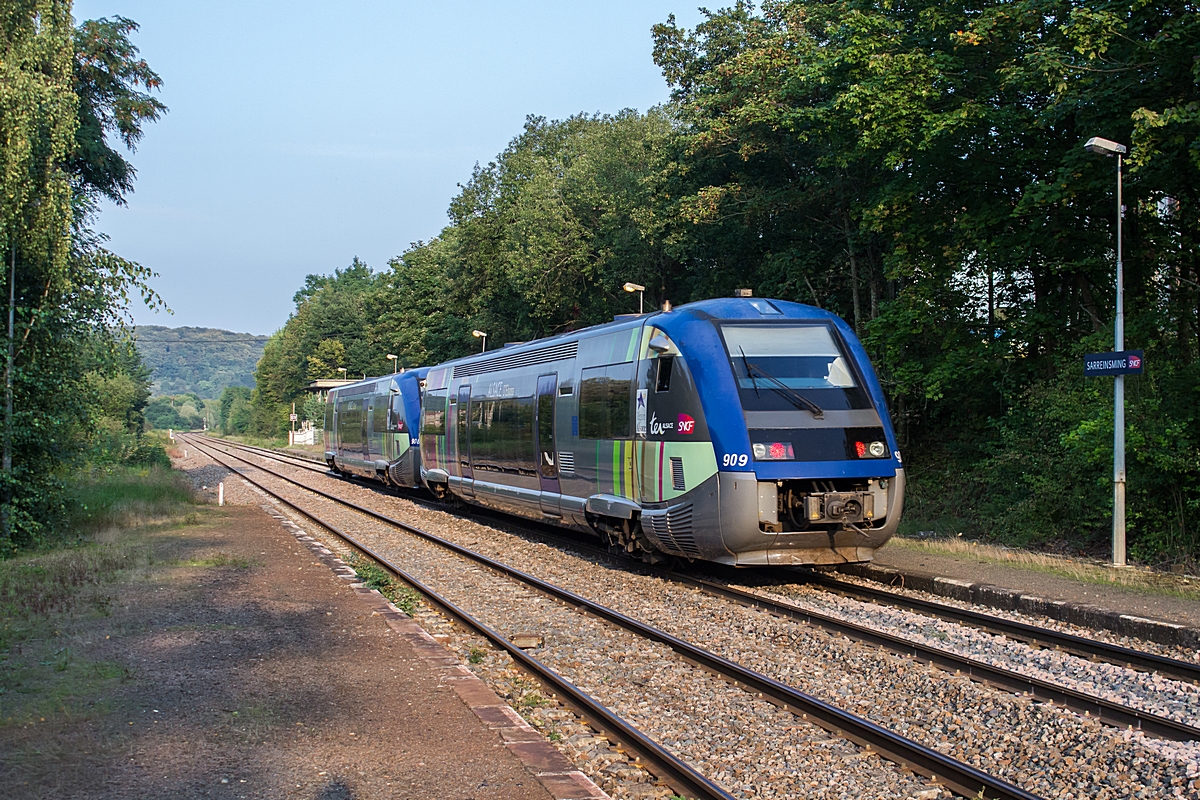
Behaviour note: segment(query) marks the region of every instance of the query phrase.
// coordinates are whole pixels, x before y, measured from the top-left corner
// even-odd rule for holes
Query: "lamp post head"
[[[630,282],[626,282],[623,287],[624,291],[631,293],[636,292],[645,292],[645,287],[641,285],[634,283]]]
[[[476,338],[483,338],[487,336],[487,333],[479,330],[472,330],[472,336]]]
[[[1127,147],[1114,141],[1098,137],[1093,137],[1084,144],[1084,148],[1091,153],[1106,156],[1123,155],[1128,152]]]

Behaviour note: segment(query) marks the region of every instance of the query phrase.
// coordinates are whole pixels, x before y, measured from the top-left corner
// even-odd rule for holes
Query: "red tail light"
[[[866,457],[867,448],[865,443],[860,441],[855,441],[855,449],[857,457],[862,458]]]
[[[772,460],[795,460],[793,445],[789,442],[774,442],[772,443],[753,443],[752,448],[755,460],[761,461]]]

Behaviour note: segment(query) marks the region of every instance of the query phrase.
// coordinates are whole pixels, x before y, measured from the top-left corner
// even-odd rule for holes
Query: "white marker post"
[[[218,505],[223,507],[224,501],[224,485],[221,481],[218,486]]]

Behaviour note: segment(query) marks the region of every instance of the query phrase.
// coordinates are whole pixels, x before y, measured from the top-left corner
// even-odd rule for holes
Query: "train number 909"
[[[739,454],[727,453],[722,456],[722,466],[726,467],[737,466],[743,467],[747,465],[748,461],[748,456],[745,454]]]

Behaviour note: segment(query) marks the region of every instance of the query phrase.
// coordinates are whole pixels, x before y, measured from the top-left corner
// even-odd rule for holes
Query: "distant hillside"
[[[206,328],[190,327],[171,328],[160,326],[137,326],[137,345],[147,365],[153,369],[154,382],[152,390],[155,395],[174,395],[193,392],[205,399],[217,398],[225,387],[232,385],[254,387],[254,370],[269,337]]]

